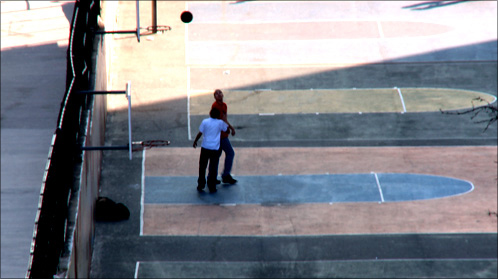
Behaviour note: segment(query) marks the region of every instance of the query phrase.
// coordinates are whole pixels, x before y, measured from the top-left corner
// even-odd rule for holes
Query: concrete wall
[[[68,222],[64,252],[60,259],[59,268],[57,275],[66,278],[89,278],[94,232],[94,210],[99,191],[99,185],[101,170],[102,151],[83,151],[81,155],[82,160],[75,174],[75,185],[70,197]],[[85,146],[103,146],[105,138],[105,127],[107,111],[107,95],[93,95],[93,101],[83,114],[84,118],[80,127],[82,136],[79,140]],[[94,46],[93,61],[94,65],[90,77],[90,90],[101,91],[107,91],[106,41],[104,36],[96,36]]]

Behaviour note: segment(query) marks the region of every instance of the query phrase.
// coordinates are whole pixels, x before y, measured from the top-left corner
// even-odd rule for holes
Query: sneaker
[[[232,184],[238,183],[237,182],[237,180],[233,179],[233,177],[229,174],[230,175],[223,176],[222,179],[223,183]]]
[[[203,191],[204,187],[197,186],[199,187],[196,188],[198,192],[205,192]]]
[[[209,188],[209,192],[212,193],[216,193],[217,191],[216,187],[212,188]]]

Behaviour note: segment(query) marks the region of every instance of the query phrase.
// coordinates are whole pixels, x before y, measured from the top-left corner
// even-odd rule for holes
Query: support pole
[[[128,119],[129,137],[129,159],[132,160],[132,135],[131,116],[131,81],[128,81],[126,89],[126,94],[128,101]]]
[[[157,33],[157,2],[158,1],[154,0],[152,2],[152,33]]]
[[[137,0],[136,3],[136,15],[137,23],[137,27],[136,31],[137,37],[138,42],[140,42],[140,26],[139,9],[139,1]]]

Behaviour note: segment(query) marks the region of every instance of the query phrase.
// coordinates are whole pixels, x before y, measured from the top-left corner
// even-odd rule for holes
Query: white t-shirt
[[[218,150],[220,146],[220,137],[221,131],[227,131],[228,126],[225,122],[219,119],[208,118],[203,120],[198,130],[203,134],[202,147],[203,148],[211,150]]]

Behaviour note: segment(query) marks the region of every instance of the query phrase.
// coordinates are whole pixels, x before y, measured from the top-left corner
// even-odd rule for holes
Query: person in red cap
[[[230,131],[232,136],[235,136],[235,130],[233,126],[228,122],[227,117],[227,105],[223,101],[224,96],[222,91],[219,89],[215,89],[214,94],[215,102],[212,104],[212,108],[217,108],[220,112],[220,119],[226,122],[229,126],[229,131],[221,133],[220,143],[221,149],[225,152],[225,156],[224,169],[221,177],[223,183],[234,184],[238,181],[231,176],[231,171],[235,154],[229,139]],[[220,158],[222,153],[220,152]]]

